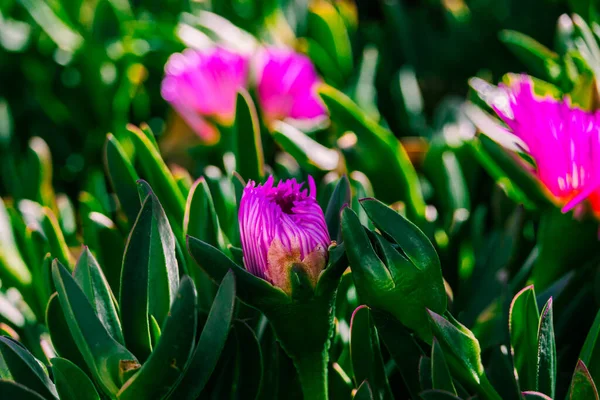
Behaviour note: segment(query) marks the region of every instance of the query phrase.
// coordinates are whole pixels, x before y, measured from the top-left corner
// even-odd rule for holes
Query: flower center
[[[292,207],[293,209],[295,198],[295,196],[291,196],[287,195],[289,196],[276,196],[275,201],[276,203],[281,209],[284,213],[289,215],[293,214]]]

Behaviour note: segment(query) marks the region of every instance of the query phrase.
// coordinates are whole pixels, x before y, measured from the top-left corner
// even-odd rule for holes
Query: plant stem
[[[295,357],[294,363],[299,376],[300,382],[305,400],[328,400],[328,394],[327,371],[328,358],[328,354],[325,350],[320,353],[308,353]]]

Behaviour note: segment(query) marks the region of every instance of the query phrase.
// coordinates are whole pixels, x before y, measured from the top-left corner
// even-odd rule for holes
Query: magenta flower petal
[[[207,117],[212,118],[223,124],[231,124],[234,118],[237,92],[247,86],[248,60],[242,55],[220,47],[200,51],[188,49],[181,53],[172,54],[165,67],[166,75],[162,82],[161,93],[164,99],[170,103],[173,107],[200,136],[207,139],[207,126],[199,121]]]
[[[566,204],[565,211],[587,198],[600,185],[600,114],[585,111],[571,106],[567,100],[560,101],[550,97],[539,97],[534,93],[532,79],[524,75],[509,87],[504,87],[508,95],[508,102],[497,103],[494,108],[513,133],[527,145],[529,153],[535,162],[538,177],[559,202]]]
[[[324,269],[327,259],[327,250],[331,242],[322,210],[316,200],[316,188],[313,178],[309,177],[309,189],[302,189],[303,183],[297,183],[295,179],[280,181],[276,187],[272,175],[262,186],[250,181],[245,188],[240,202],[239,213],[240,232],[245,266],[251,273],[279,287],[287,293],[291,292],[290,270],[294,265],[302,267],[313,284],[317,282],[320,272]]]
[[[263,114],[268,122],[289,118],[302,120],[326,118],[326,109],[315,91],[320,80],[312,63],[308,57],[285,48],[270,47],[265,49],[259,54],[257,63],[258,97]]]

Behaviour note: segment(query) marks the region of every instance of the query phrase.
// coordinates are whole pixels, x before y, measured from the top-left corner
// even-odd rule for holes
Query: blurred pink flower
[[[309,176],[308,189],[302,189],[303,183],[297,183],[295,179],[281,181],[275,186],[272,175],[263,185],[250,181],[245,188],[240,202],[239,215],[240,232],[245,266],[252,274],[267,280],[287,293],[291,293],[291,283],[290,272],[293,267],[301,267],[315,286],[319,275],[326,265],[328,248],[331,242],[323,212],[316,200],[316,187],[313,179]]]
[[[600,213],[600,112],[593,113],[572,107],[568,99],[560,101],[549,96],[545,97],[537,96],[533,90],[533,83],[530,77],[523,75],[511,86],[501,86],[508,95],[508,101],[503,104],[497,101],[494,109],[514,134],[526,144],[528,152],[535,162],[537,176],[563,207],[565,213],[587,198],[595,212]]]
[[[165,67],[166,75],[162,83],[161,92],[164,99],[169,102],[172,106],[196,133],[205,141],[212,141],[216,139],[216,130],[206,119],[212,119],[221,124],[226,125],[232,124],[234,119],[237,92],[241,89],[246,87],[248,75],[248,59],[242,55],[220,47],[216,47],[202,51],[190,49],[171,55]]]
[[[320,81],[314,66],[307,56],[286,48],[269,47],[262,50],[257,56],[256,64],[258,100],[264,117],[268,125],[277,120],[283,120],[287,118],[298,120],[312,120],[316,122],[322,121],[327,115],[327,111],[324,105],[316,93],[316,87]]]

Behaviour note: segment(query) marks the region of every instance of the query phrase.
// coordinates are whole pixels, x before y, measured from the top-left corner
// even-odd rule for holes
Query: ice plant
[[[600,181],[600,113],[585,111],[571,105],[568,99],[558,100],[549,96],[543,97],[534,94],[533,83],[530,77],[523,75],[514,83],[509,86],[503,86],[505,96],[498,96],[493,105],[496,112],[509,128],[523,143],[527,152],[535,162],[535,172],[540,180],[563,207],[564,213],[587,198],[596,213],[600,212],[600,194],[597,189]]]
[[[258,98],[263,115],[268,124],[276,120],[291,119],[295,120],[319,122],[326,118],[326,109],[316,93],[316,87],[320,81],[314,66],[308,57],[287,48],[269,47],[262,50],[258,55],[256,61],[256,74]]]
[[[188,49],[180,53],[173,54],[169,59],[165,67],[165,77],[162,82],[161,92],[163,97],[202,139],[209,142],[215,141],[218,136],[216,128],[211,124],[211,120],[226,126],[230,125],[234,122],[237,91],[246,87],[248,71],[248,61],[245,56],[221,47],[216,47],[205,50],[198,50]]]
[[[320,275],[327,262],[327,250],[331,242],[323,212],[316,200],[316,187],[313,179],[309,176],[308,189],[294,179],[280,181],[276,186],[272,176],[261,186],[250,180],[244,190],[240,203],[239,212],[240,233],[244,256],[245,267],[253,274],[270,282],[287,293],[291,294],[291,268],[302,268],[314,288]]]

